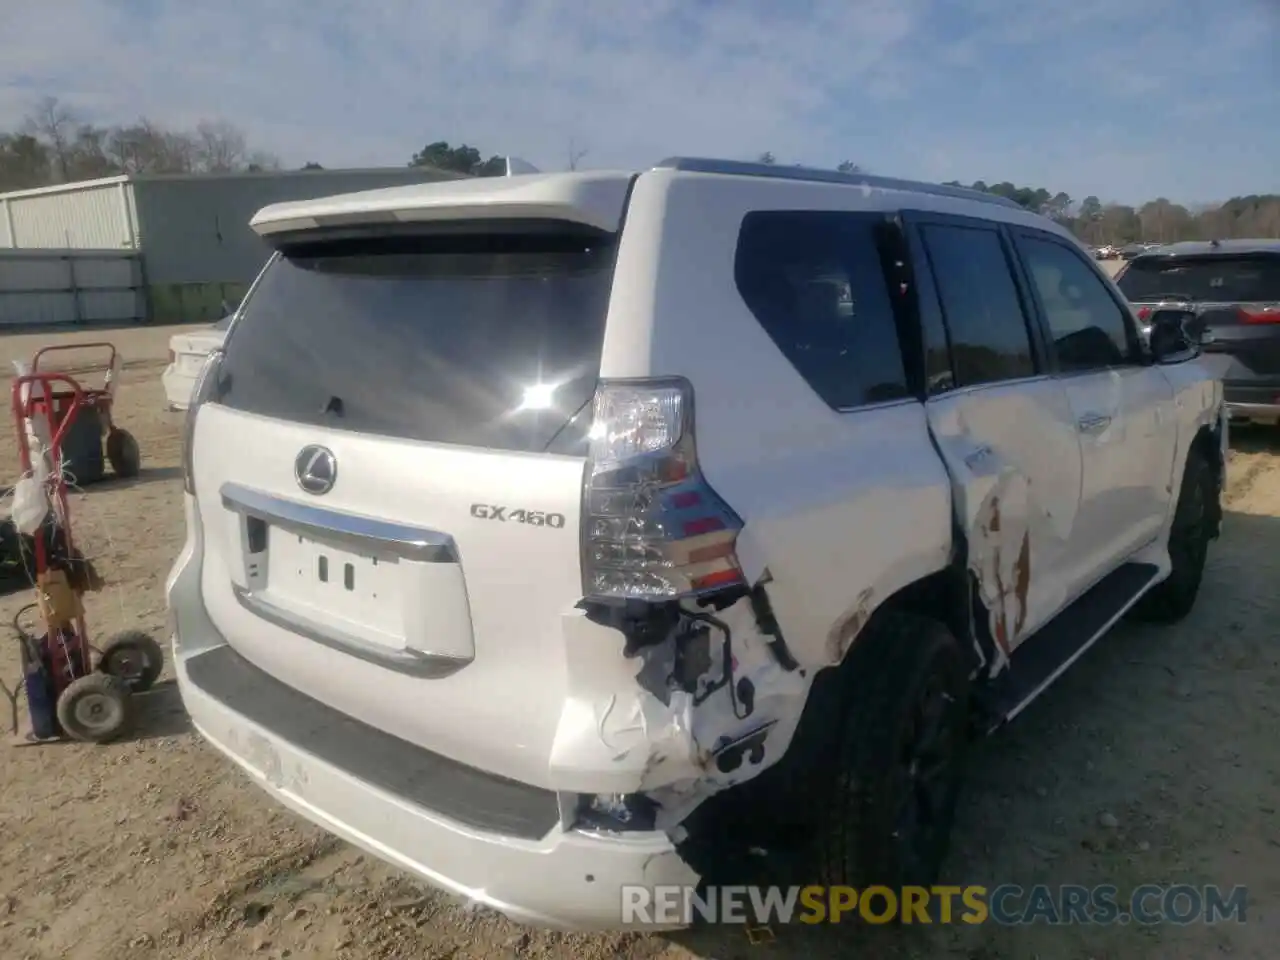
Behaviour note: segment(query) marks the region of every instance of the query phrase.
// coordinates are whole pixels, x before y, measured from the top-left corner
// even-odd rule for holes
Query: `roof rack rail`
[[[667,169],[689,172],[762,177],[799,181],[854,185],[875,188],[907,191],[984,202],[1021,210],[1027,209],[1013,200],[973,189],[859,173],[845,173],[814,168],[692,157],[670,157],[655,165],[655,169]]]

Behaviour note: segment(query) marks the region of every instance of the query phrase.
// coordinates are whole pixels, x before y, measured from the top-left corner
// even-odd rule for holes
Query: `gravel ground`
[[[146,696],[140,737],[108,747],[0,745],[0,958],[124,958],[472,958],[497,957],[576,958],[802,957],[1091,958],[1274,957],[1280,880],[1278,696],[1280,692],[1276,582],[1280,569],[1280,464],[1267,433],[1241,434],[1232,456],[1224,537],[1214,547],[1200,602],[1191,617],[1173,630],[1122,626],[1007,730],[978,747],[949,868],[954,882],[987,884],[1212,883],[1249,886],[1248,923],[1207,926],[840,928],[780,931],[775,943],[752,947],[740,929],[701,930],[674,937],[575,937],[523,930],[491,915],[470,913],[279,809],[193,734],[170,679]],[[163,411],[159,380],[169,329],[133,329],[112,334],[129,361],[119,397],[118,418],[141,442],[146,470],[135,482],[107,482],[75,498],[76,531],[109,583],[88,605],[98,636],[131,626],[163,634],[165,575],[183,537],[178,476],[180,418]],[[0,363],[28,354],[49,336],[9,336],[0,341]],[[7,643],[0,658],[0,677],[16,678],[17,656]],[[30,597],[24,592],[0,599],[4,622]]]

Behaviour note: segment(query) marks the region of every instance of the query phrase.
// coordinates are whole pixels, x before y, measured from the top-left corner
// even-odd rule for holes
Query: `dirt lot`
[[[1274,957],[1279,921],[1280,689],[1280,462],[1265,435],[1241,435],[1232,458],[1225,534],[1215,546],[1198,608],[1175,630],[1122,626],[1005,732],[979,746],[949,866],[953,882],[995,884],[1210,883],[1249,886],[1247,924],[1000,929],[995,926],[785,930],[773,945],[750,946],[740,929],[699,931],[677,937],[569,937],[522,930],[490,915],[468,913],[280,810],[192,733],[171,682],[147,696],[141,738],[109,747],[0,745],[0,958],[304,958],[635,958],[848,956],[994,958]],[[124,330],[115,337],[129,361],[117,415],[140,439],[147,470],[136,482],[104,484],[76,498],[78,530],[110,585],[89,603],[94,626],[105,632],[136,626],[163,634],[165,575],[183,537],[179,480],[179,417],[163,412],[159,376],[169,330]],[[0,362],[27,355],[42,336],[0,339]],[[6,683],[17,674],[17,657],[6,643],[0,665]],[[0,599],[4,623],[30,596],[26,592]]]

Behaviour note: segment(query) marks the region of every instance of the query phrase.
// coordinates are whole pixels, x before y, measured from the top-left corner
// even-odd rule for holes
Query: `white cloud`
[[[126,12],[109,0],[4,1],[0,18],[0,128],[13,126],[41,93],[53,93],[101,122],[129,121],[140,115],[179,126],[222,115],[292,164],[314,159],[328,166],[402,163],[428,140],[466,141],[489,153],[514,152],[546,167],[563,166],[570,139],[589,148],[588,165],[637,166],[674,153],[750,157],[769,149],[783,159],[831,165],[844,157],[894,174],[1017,180],[1106,193],[1094,183],[1122,168],[1131,188],[1141,190],[1155,163],[1171,183],[1195,180],[1198,194],[1212,181],[1126,133],[1125,114],[1157,94],[1195,89],[1252,50],[1260,52],[1258,79],[1275,94],[1276,15],[1268,0],[1235,0],[1215,8],[1200,0],[1173,7],[1162,0],[968,0],[963,5],[946,0],[635,0],[628,4],[558,0],[209,0],[144,0]],[[1082,107],[1104,84],[1116,106],[1093,125],[1080,121]],[[1222,97],[1221,91],[1202,90],[1198,103]],[[1063,102],[1043,102],[1046,88]]]

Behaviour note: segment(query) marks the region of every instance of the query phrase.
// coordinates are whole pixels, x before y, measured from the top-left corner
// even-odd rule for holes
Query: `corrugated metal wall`
[[[273,203],[442,179],[440,172],[402,168],[374,171],[292,171],[269,174],[220,177],[137,179],[134,184],[141,245],[146,257],[149,284],[225,282],[250,283],[270,252],[247,224],[260,208]]]
[[[223,302],[235,307],[271,251],[247,225],[256,211],[272,203],[451,178],[450,174],[406,168],[380,170],[344,171],[300,171],[194,178],[140,178],[133,183],[141,248],[144,252],[152,322],[160,323],[215,320],[223,315]]]
[[[23,249],[37,248],[50,249],[86,248],[119,250],[135,248],[137,219],[133,209],[132,186],[123,177],[14,193],[0,196],[0,246]]]
[[[376,170],[324,171],[289,171],[218,176],[120,177],[0,195],[0,248],[81,248],[105,250],[139,249],[143,255],[147,310],[142,316],[159,323],[211,321],[223,316],[224,306],[237,304],[270,252],[247,224],[257,210],[272,203],[453,178],[453,173],[412,168],[392,168]],[[51,313],[64,316],[66,302]],[[29,297],[23,311],[35,310]]]
[[[0,250],[0,329],[7,327],[62,324],[133,323],[145,321],[146,300],[143,286],[141,256],[133,251],[82,250],[49,250]]]

